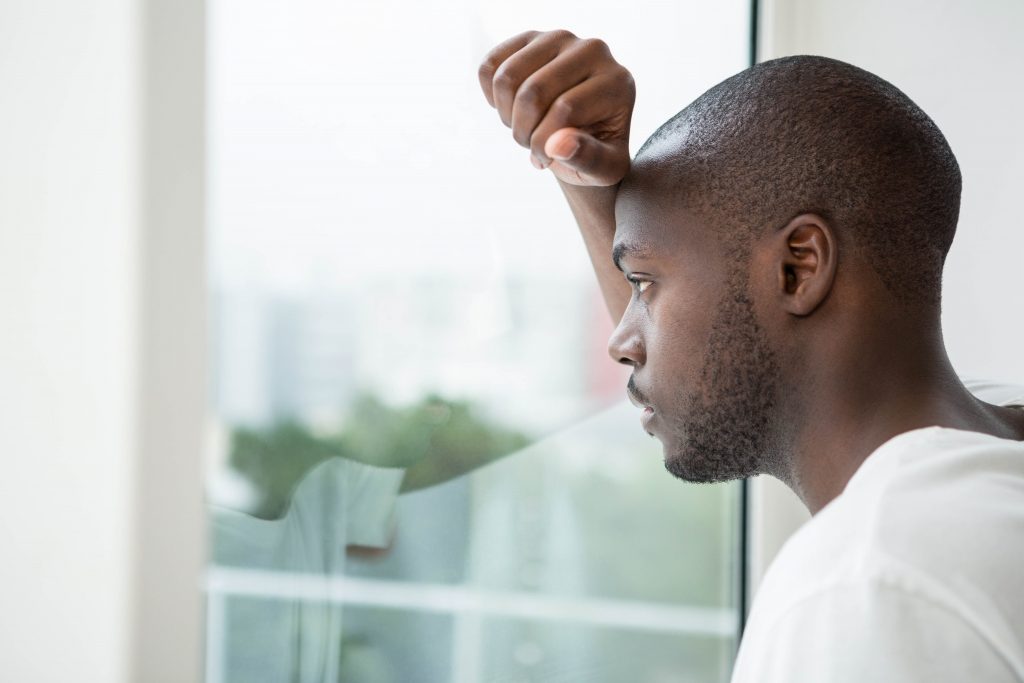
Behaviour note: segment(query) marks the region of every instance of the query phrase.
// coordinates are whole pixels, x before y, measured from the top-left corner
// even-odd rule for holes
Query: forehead
[[[672,180],[672,175],[657,163],[636,164],[623,180],[616,198],[615,209],[616,228],[613,248],[622,254],[624,250],[641,252],[650,257],[661,259],[706,257],[713,242],[713,236],[706,223],[695,211],[684,206]]]

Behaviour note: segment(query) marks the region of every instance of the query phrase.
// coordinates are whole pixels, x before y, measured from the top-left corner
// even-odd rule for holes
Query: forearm
[[[598,39],[581,39],[566,30],[542,32],[527,31],[505,40],[488,53],[477,72],[484,95],[521,146],[530,148],[534,167],[547,169],[556,177],[578,224],[609,313],[617,325],[630,300],[631,288],[611,261],[615,227],[614,208],[618,185],[630,169],[629,131],[636,91],[633,75],[614,59],[606,43]]]
[[[621,273],[614,265],[611,257],[615,228],[614,203],[618,186],[596,187],[573,185],[557,180],[577,222],[598,281],[599,286],[613,322],[618,324],[631,296],[631,289]]]

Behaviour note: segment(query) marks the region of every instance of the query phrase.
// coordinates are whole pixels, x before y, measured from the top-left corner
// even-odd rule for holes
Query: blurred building
[[[409,404],[432,392],[449,398],[469,400],[501,422],[528,432],[542,433],[557,429],[622,396],[624,377],[604,353],[604,342],[610,329],[607,315],[593,284],[573,281],[549,282],[521,278],[480,290],[453,279],[420,277],[365,284],[356,292],[287,294],[247,289],[220,289],[214,299],[214,411],[226,424],[257,426],[292,417],[315,427],[332,428],[358,393],[367,391],[394,405]]]

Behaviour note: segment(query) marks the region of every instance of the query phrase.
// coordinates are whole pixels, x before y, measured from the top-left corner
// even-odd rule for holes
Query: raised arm
[[[628,144],[630,123],[636,93],[632,75],[614,60],[606,43],[596,39],[581,39],[567,31],[528,31],[502,42],[488,53],[478,71],[483,93],[520,145],[530,150],[531,161],[536,168],[550,170],[557,179],[575,217],[594,268],[604,299],[614,322],[618,322],[630,298],[631,288],[611,262],[611,251],[615,228],[614,207],[615,193],[630,164]]]

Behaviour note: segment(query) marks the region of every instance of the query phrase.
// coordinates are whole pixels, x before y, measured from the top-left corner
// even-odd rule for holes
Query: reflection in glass
[[[403,469],[376,467],[338,456],[324,459],[306,471],[281,518],[267,520],[229,510],[214,510],[215,560],[211,587],[225,612],[219,666],[223,680],[391,680],[458,681],[499,680],[517,670],[528,680],[621,681],[625,668],[644,675],[636,680],[725,680],[737,635],[735,565],[737,486],[706,486],[683,489],[657,465],[661,448],[634,429],[635,411],[625,404],[448,482],[399,496]],[[515,437],[500,432],[489,438],[484,426],[465,417],[462,427],[447,432],[435,424],[423,428],[457,451],[472,452],[472,444]],[[416,409],[399,412],[416,425],[423,414],[452,416],[436,407],[445,404],[434,397]],[[427,436],[414,444],[427,460],[436,447]],[[373,672],[376,678],[338,678],[354,667]],[[252,670],[275,673],[264,679],[252,679]],[[325,443],[346,443],[346,439],[332,436]],[[417,678],[401,678],[409,671],[421,671]],[[302,431],[288,424],[287,433]]]

